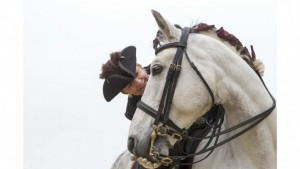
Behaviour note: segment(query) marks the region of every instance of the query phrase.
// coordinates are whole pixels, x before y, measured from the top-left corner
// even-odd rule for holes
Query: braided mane
[[[223,43],[239,55],[243,59],[253,68],[253,62],[256,58],[255,57],[255,53],[252,46],[251,47],[251,55],[249,52],[247,48],[242,45],[238,38],[228,32],[222,27],[218,29],[215,28],[215,25],[209,25],[205,23],[198,23],[200,24],[194,25],[191,29],[191,33],[197,33],[205,35],[213,38]],[[158,31],[156,37],[153,41],[153,48],[157,50],[158,46],[159,45],[161,40],[162,42],[163,36],[162,32]],[[182,28],[178,25],[174,25],[178,28],[180,29]]]

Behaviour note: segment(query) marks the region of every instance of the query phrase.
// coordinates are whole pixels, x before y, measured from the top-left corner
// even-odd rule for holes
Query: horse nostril
[[[129,137],[127,143],[127,147],[129,151],[133,154],[134,145],[135,143],[134,144],[135,141],[133,137]]]

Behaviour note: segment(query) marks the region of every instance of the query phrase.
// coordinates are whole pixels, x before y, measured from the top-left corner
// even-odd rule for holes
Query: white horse
[[[165,167],[176,168],[181,165],[180,160],[195,155],[193,169],[203,168],[208,169],[239,169],[243,168],[252,169],[276,169],[276,107],[275,101],[260,78],[240,56],[239,51],[235,52],[224,43],[211,37],[195,33],[188,34],[188,38],[182,38],[182,31],[176,27],[157,12],[152,11],[154,17],[160,30],[164,35],[163,44],[170,44],[160,49],[151,65],[151,74],[139,106],[132,120],[129,132],[128,145],[129,151],[135,155],[138,162],[146,168],[158,168],[163,165]],[[217,117],[214,123],[205,122],[209,125],[215,125],[208,132],[212,133],[211,139],[203,139],[196,149],[195,153],[177,157],[169,154],[180,139],[193,139],[184,132],[202,117],[215,105],[224,107],[226,113]],[[171,66],[175,55],[180,58],[180,52],[183,60]],[[181,70],[178,77],[170,75],[169,70]],[[210,150],[214,150],[206,159],[205,157],[209,154]],[[183,39],[187,39],[186,45]],[[166,84],[171,88],[165,88]],[[194,64],[194,69],[190,66]]]
[[[134,160],[134,155],[133,155],[127,150],[126,150],[122,152],[115,161],[112,166],[111,169],[134,169],[133,164],[134,166],[135,158]]]

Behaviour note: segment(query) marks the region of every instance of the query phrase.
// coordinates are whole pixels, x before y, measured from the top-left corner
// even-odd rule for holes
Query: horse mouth
[[[161,166],[161,163],[159,162],[153,162],[147,159],[148,158],[138,157],[137,160],[137,162],[145,168],[148,169],[155,169]]]
[[[145,168],[148,169],[155,169],[161,166],[161,165],[166,166],[170,165],[172,162],[172,160],[168,157],[170,146],[170,144],[167,139],[166,141],[164,138],[158,138],[158,140],[156,144],[152,148],[150,145],[150,149],[148,153],[137,157],[137,162]]]

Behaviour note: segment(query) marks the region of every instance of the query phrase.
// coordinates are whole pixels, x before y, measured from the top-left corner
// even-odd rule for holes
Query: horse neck
[[[259,169],[276,168],[276,112],[276,108],[269,116],[256,126],[237,138],[215,149],[208,159],[196,164],[193,168],[197,169],[204,168],[208,168],[213,169],[222,168],[241,169],[239,168]],[[251,76],[253,81],[255,79],[256,82],[245,87],[245,83],[237,83],[238,79],[230,79],[229,82],[220,82],[218,89],[222,89],[222,91],[218,93],[218,99],[225,109],[225,119],[222,127],[222,131],[234,126],[268,109],[272,106],[272,101],[270,97],[263,86],[259,84],[259,80]],[[234,131],[221,136],[219,140],[221,141],[227,139],[238,131]],[[202,159],[204,155],[195,157],[194,161]],[[198,152],[205,145],[205,141],[198,148]],[[225,78],[220,81],[226,81],[229,79]],[[247,78],[246,82],[250,83]]]
[[[211,29],[206,31],[201,31],[199,34],[215,39],[219,45],[215,51],[220,53],[213,57],[209,58],[214,60],[211,62],[218,67],[215,73],[216,76],[215,79],[217,83],[216,89],[219,89],[216,96],[221,100],[217,101],[227,106],[228,109],[238,110],[237,107],[244,110],[245,109],[256,111],[262,110],[266,108],[265,106],[272,105],[272,101],[266,89],[256,73],[253,70],[242,58],[243,57],[236,48],[236,46],[231,45],[229,42],[219,37],[218,36],[215,29]],[[247,108],[251,105],[251,109]]]
[[[230,115],[235,116],[233,115],[241,116],[241,113],[245,114],[245,118],[249,118],[246,116],[252,116],[265,110],[271,107],[273,103],[271,98],[267,90],[264,86],[263,83],[255,72],[241,59],[236,59],[235,58],[236,62],[228,61],[230,65],[222,64],[224,73],[217,77],[217,90],[218,88],[217,94],[218,102],[222,104],[227,111],[232,112]],[[241,117],[237,119],[243,120]],[[229,115],[229,121],[231,119]],[[236,119],[235,117],[232,118]]]
[[[202,31],[198,33],[204,35],[205,35],[216,40],[217,40],[222,43],[232,51],[237,54],[239,54],[239,51],[237,51],[236,47],[232,45],[227,41],[217,36],[216,31],[215,29],[211,29],[213,30]]]
[[[242,61],[233,62],[227,60],[228,64],[224,63],[219,65],[222,69],[222,73],[217,73],[220,75],[216,77],[217,81],[216,92],[215,90],[217,101],[225,107],[225,117],[223,129],[224,130],[240,123],[270,108],[273,103],[271,98],[261,81],[252,69]],[[238,163],[243,162],[245,166],[250,166],[245,168],[273,168],[276,163],[276,119],[275,109],[273,113],[270,116],[246,133],[221,147],[217,149],[214,153],[215,158],[221,158],[230,154],[234,159],[232,160]],[[234,132],[225,135],[223,139],[230,137]]]

